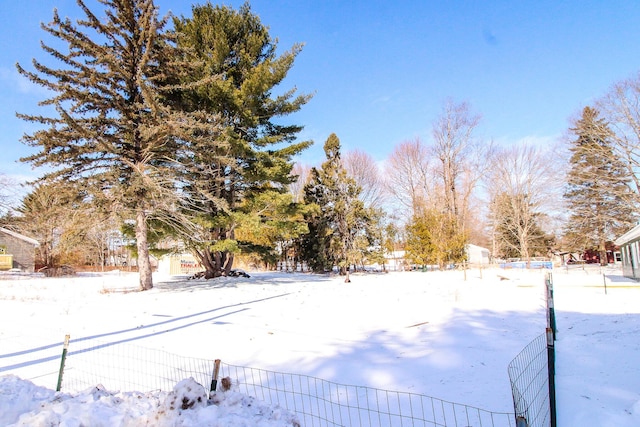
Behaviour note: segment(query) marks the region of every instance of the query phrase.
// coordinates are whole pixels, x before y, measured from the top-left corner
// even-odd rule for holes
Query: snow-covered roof
[[[620,246],[624,244],[640,238],[640,224],[639,224],[621,236],[617,238],[614,242],[615,245]]]
[[[34,245],[35,246],[39,246],[39,242],[36,240],[20,234],[10,230],[0,227],[0,232],[2,232],[18,239],[25,241]]]

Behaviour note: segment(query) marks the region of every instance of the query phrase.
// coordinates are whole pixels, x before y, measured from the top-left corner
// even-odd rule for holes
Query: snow
[[[76,394],[58,393],[14,376],[9,375],[0,378],[0,397],[2,413],[0,420],[4,425],[31,426],[91,426],[95,425],[112,426],[231,426],[300,426],[295,415],[277,407],[269,407],[248,396],[231,391],[217,393],[210,401],[206,389],[191,378],[180,381],[171,392],[122,392],[116,393],[108,391],[99,385]]]
[[[507,364],[545,330],[544,270],[475,269],[466,271],[352,274],[348,285],[338,276],[260,272],[250,272],[251,278],[223,278],[207,281],[154,275],[155,287],[151,291],[137,292],[137,275],[125,272],[81,274],[75,277],[51,278],[3,274],[0,282],[0,425],[121,426],[131,425],[212,426],[296,426],[297,415],[244,394],[233,388],[210,397],[205,385],[186,377],[171,390],[112,390],[98,383],[83,391],[55,391],[57,372],[42,372],[46,363],[59,364],[60,343],[68,333],[73,341],[98,338],[114,343],[134,344],[192,358],[219,359],[230,364],[312,376],[339,383],[427,395],[496,412],[513,412]],[[553,269],[555,304],[558,329],[556,374],[558,426],[640,426],[640,370],[636,369],[640,354],[640,285],[622,277],[620,267],[562,268]],[[45,351],[51,346],[58,359],[49,362]],[[182,409],[182,401],[195,402]]]

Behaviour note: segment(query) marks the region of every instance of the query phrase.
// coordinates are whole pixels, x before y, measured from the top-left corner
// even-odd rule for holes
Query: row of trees
[[[635,151],[631,150],[629,140],[636,139],[635,148],[639,147],[640,122],[630,121],[629,117],[640,117],[639,111],[625,114],[626,124],[614,123],[615,116],[610,115],[620,105],[629,106],[636,98],[613,105],[610,94],[598,103],[598,107],[609,113],[609,118],[604,118],[596,107],[585,107],[580,116],[575,119],[564,140],[551,147],[528,144],[499,147],[476,139],[474,133],[480,118],[471,112],[467,104],[447,103],[438,119],[433,123],[431,144],[425,144],[419,140],[409,141],[398,145],[387,160],[382,174],[384,178],[376,181],[352,173],[360,187],[374,186],[385,189],[380,195],[386,197],[387,213],[391,212],[396,221],[385,228],[383,216],[374,226],[378,239],[369,239],[367,243],[377,242],[381,248],[392,248],[389,235],[400,241],[409,261],[416,264],[444,264],[463,261],[466,257],[465,244],[472,242],[490,247],[494,257],[529,259],[533,257],[547,257],[564,252],[581,254],[587,251],[597,251],[601,262],[606,263],[614,239],[632,227],[637,220],[639,196],[637,184]],[[624,82],[626,97],[639,92],[629,91],[630,82]],[[366,157],[358,156],[359,169],[364,169]],[[614,87],[614,93],[620,94],[619,84]],[[347,155],[346,164],[348,170],[351,159]]]
[[[527,259],[560,250],[577,251],[594,248],[605,251],[606,243],[634,222],[640,186],[638,178],[638,85],[632,80],[618,84],[596,107],[586,107],[568,134],[568,147],[543,147],[525,144],[504,148],[477,138],[476,131],[481,119],[466,103],[447,102],[433,124],[430,144],[417,139],[397,145],[381,170],[364,151],[342,153],[339,138],[331,134],[324,145],[326,159],[319,167],[307,168],[293,163],[295,156],[310,145],[310,141],[297,142],[300,125],[283,124],[283,118],[301,108],[311,97],[280,88],[302,46],[297,45],[277,56],[275,42],[247,4],[236,10],[210,4],[192,7],[193,16],[159,18],[152,0],[104,0],[105,18],[101,19],[78,0],[85,18],[74,23],[57,15],[42,28],[66,51],[43,43],[43,48],[57,63],[59,68],[34,59],[31,71],[17,65],[26,78],[50,90],[53,96],[41,102],[46,112],[40,115],[18,114],[21,118],[41,126],[23,139],[37,151],[23,161],[49,168],[20,206],[15,217],[4,220],[43,242],[43,263],[54,264],[72,252],[103,253],[114,230],[120,230],[123,240],[134,243],[142,290],[152,288],[149,249],[171,249],[177,241],[200,260],[210,278],[230,272],[237,252],[250,253],[270,264],[282,259],[304,262],[317,272],[337,267],[347,276],[351,265],[384,262],[384,253],[403,248],[412,264],[444,264],[464,260],[466,242],[490,246],[495,257]]]

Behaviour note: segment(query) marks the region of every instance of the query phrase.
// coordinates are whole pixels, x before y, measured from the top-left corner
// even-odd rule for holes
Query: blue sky
[[[300,138],[315,140],[315,145],[300,157],[300,161],[312,165],[320,164],[324,157],[322,146],[330,133],[336,132],[344,150],[358,149],[369,152],[377,162],[384,160],[398,143],[418,137],[428,142],[432,126],[447,99],[469,102],[474,112],[482,115],[482,123],[476,136],[506,145],[528,140],[551,144],[565,132],[577,111],[605,93],[611,85],[640,71],[640,3],[636,1],[418,1],[254,0],[251,7],[278,40],[280,52],[299,42],[306,44],[285,82],[285,89],[295,85],[301,93],[315,93],[314,98],[288,121],[306,126]],[[45,34],[39,27],[39,22],[50,22],[54,6],[62,16],[78,17],[79,9],[73,0],[0,0],[3,12],[0,17],[4,43],[0,53],[0,148],[0,172],[13,176],[35,176],[39,173],[16,159],[31,152],[18,139],[32,127],[15,117],[15,112],[38,113],[37,103],[47,95],[19,77],[15,69],[16,61],[28,67],[31,59],[46,57],[38,45]],[[162,15],[170,10],[177,15],[190,16],[190,0],[155,0]],[[239,7],[244,1],[226,1],[227,6]],[[86,3],[95,7],[95,0]]]

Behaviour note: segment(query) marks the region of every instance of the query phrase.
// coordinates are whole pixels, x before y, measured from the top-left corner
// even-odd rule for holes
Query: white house
[[[614,244],[620,247],[621,257],[622,261],[623,275],[626,277],[640,280],[640,225],[638,225],[615,240]]]
[[[490,265],[490,253],[489,249],[472,244],[465,245],[465,249],[467,257],[467,261],[471,264],[478,265]]]
[[[392,271],[402,271],[409,267],[404,258],[405,256],[405,250],[400,250],[398,251],[394,251],[390,253],[385,253],[384,257],[385,259],[385,266],[387,270]]]

